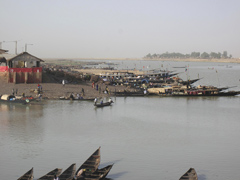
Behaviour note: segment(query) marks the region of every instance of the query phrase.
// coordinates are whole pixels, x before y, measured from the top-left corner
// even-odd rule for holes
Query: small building
[[[24,52],[20,54],[11,58],[5,58],[3,54],[1,54],[0,61],[0,72],[6,76],[9,83],[41,83],[42,81],[42,67],[40,67],[40,63],[44,61],[26,52]]]

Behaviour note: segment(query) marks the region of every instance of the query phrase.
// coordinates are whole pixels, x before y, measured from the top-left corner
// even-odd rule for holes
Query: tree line
[[[155,54],[150,54],[150,53],[145,56],[144,57],[144,58],[149,59],[166,59],[170,58],[177,59],[177,58],[184,59],[188,58],[203,59],[223,59],[232,58],[232,55],[228,55],[227,51],[223,51],[223,53],[217,52],[219,53],[213,52],[209,53],[205,52],[202,53],[198,52],[193,52],[190,54],[185,54],[177,53],[173,52],[173,53],[166,52],[166,53],[159,54],[153,53]]]

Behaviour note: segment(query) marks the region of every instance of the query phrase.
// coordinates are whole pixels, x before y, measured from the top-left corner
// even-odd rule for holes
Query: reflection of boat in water
[[[51,171],[45,175],[39,178],[38,180],[53,180],[55,175],[58,176],[59,176],[62,170],[62,169],[57,168]]]
[[[32,180],[33,178],[33,168],[31,169],[22,176],[16,180]]]
[[[179,180],[198,180],[198,177],[196,172],[194,168],[190,168],[186,173],[181,176]]]

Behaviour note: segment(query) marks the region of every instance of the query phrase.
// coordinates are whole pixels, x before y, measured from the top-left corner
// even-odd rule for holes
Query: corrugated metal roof
[[[38,61],[45,62],[43,60],[32,55],[26,52],[22,52],[24,53],[19,54],[16,56],[6,60],[10,61]]]

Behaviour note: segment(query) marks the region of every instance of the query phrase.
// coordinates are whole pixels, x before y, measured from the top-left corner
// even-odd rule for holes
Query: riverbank
[[[107,97],[112,95],[110,94],[106,94],[102,92],[105,90],[106,86],[104,83],[98,85],[101,91],[99,93],[99,88],[97,91],[96,88],[92,88],[92,83],[90,82],[83,82],[79,84],[67,84],[63,85],[58,83],[41,83],[42,89],[42,98],[49,99],[58,99],[63,96],[68,97],[69,97],[72,92],[75,96],[78,92],[81,96],[82,89],[84,89],[84,93],[83,98],[88,99],[88,98],[103,97]],[[7,83],[3,81],[0,81],[1,84],[0,95],[5,94],[12,94],[13,89],[15,93],[17,89],[17,95],[22,95],[23,93],[27,96],[31,96],[35,98],[37,98],[37,85],[39,84],[17,84]],[[127,87],[123,86],[108,86],[109,91],[112,92],[123,90]]]
[[[185,59],[176,58],[174,59],[154,59],[136,58],[64,58],[66,59],[60,58],[43,58],[43,60],[47,63],[56,63],[57,60],[59,64],[60,60],[63,64],[64,61],[78,60],[82,60],[82,61],[86,60],[88,61],[92,60],[92,61],[96,60],[100,60],[104,61],[108,60],[108,61],[112,60],[110,61],[135,61],[139,60],[152,61],[170,61],[187,62],[210,62],[227,63],[240,63],[240,58],[218,59],[191,59],[193,58]]]

